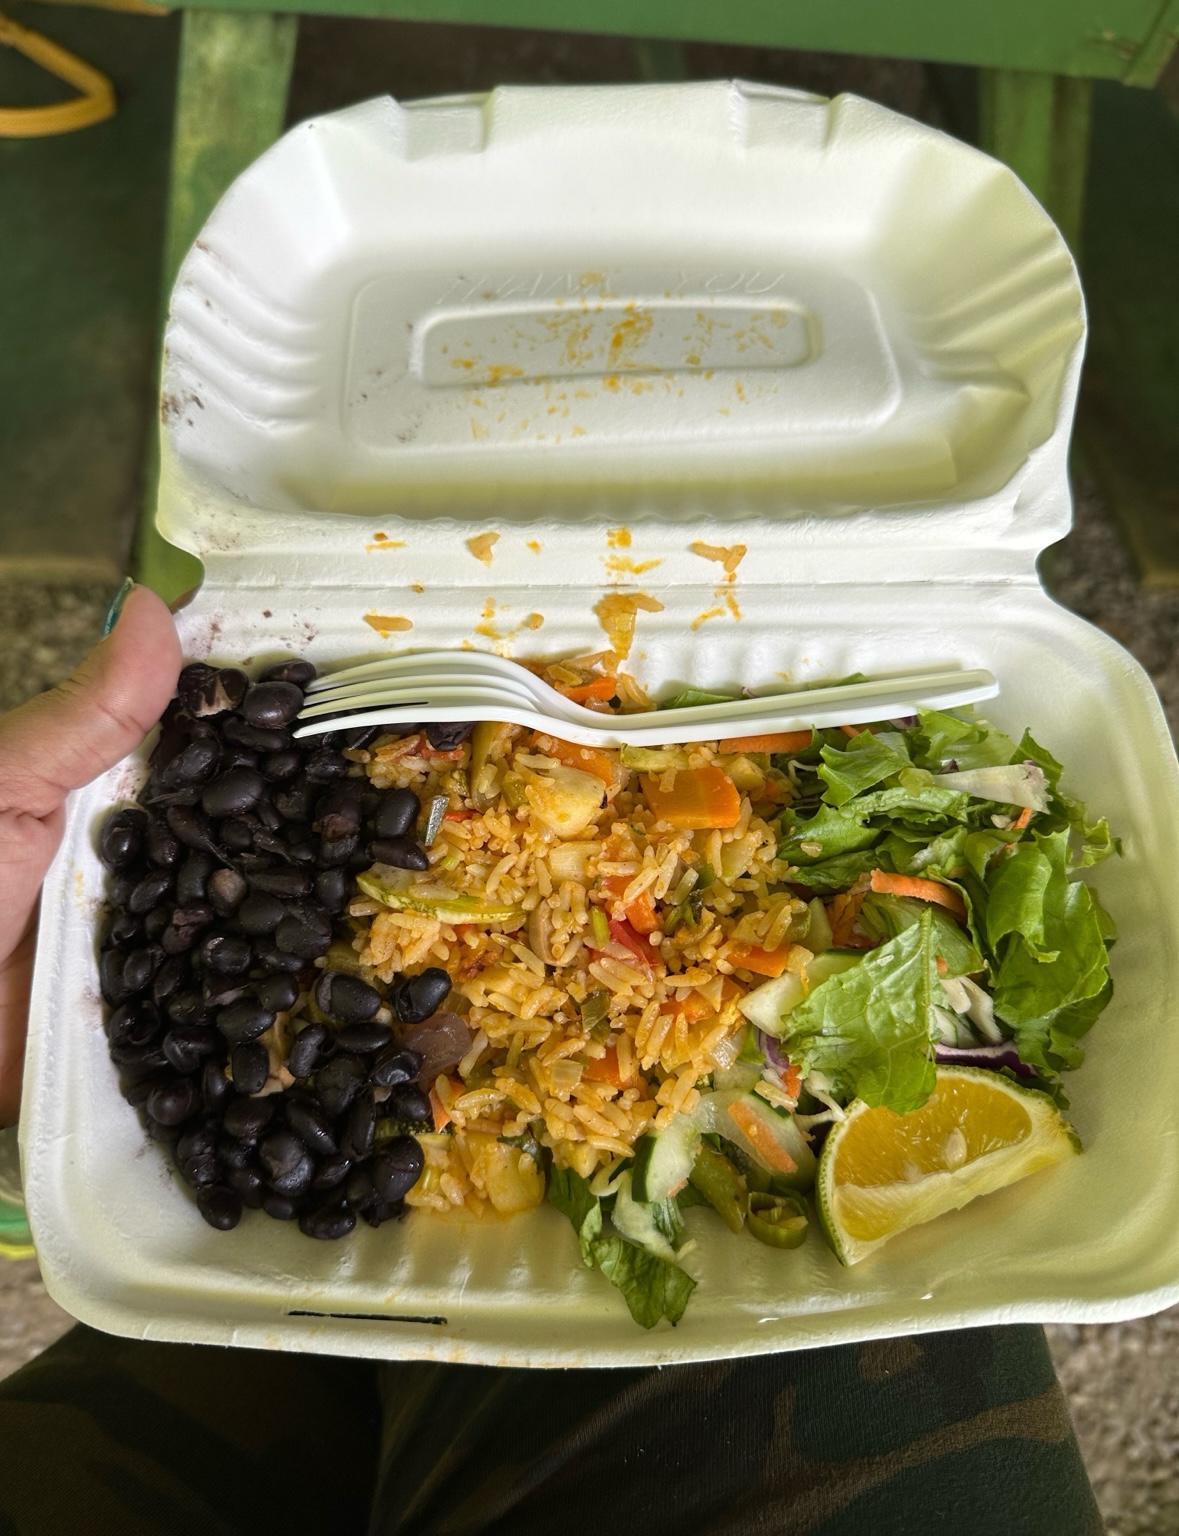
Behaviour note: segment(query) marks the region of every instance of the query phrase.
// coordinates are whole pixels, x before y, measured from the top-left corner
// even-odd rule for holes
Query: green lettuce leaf
[[[997,955],[1001,953],[1003,941],[1010,934],[1019,934],[1030,953],[1042,961],[1055,960],[1056,952],[1048,949],[1045,940],[1045,899],[1056,868],[1053,857],[1042,844],[1049,840],[1037,838],[1018,845],[1001,863],[989,882],[986,921],[986,936],[989,947]],[[1053,841],[1058,844],[1065,834],[1058,834]]]
[[[963,793],[933,785],[925,771],[910,769],[901,774],[901,781],[898,785],[860,795],[844,805],[844,813],[864,818],[886,816],[912,823],[922,823],[928,832],[947,829],[953,822],[965,822],[968,812],[970,798]]]
[[[918,717],[918,726],[913,734],[918,744],[916,755],[923,763],[931,765],[936,769],[949,760],[955,761],[961,770],[1009,764],[1015,758],[1017,749],[1010,737],[980,719],[961,719],[954,715],[936,711],[920,711]]]
[[[881,838],[880,830],[867,826],[857,817],[828,806],[822,806],[809,820],[800,820],[789,810],[782,818],[782,827],[785,835],[780,845],[780,856],[793,864],[807,866],[870,846]],[[802,848],[803,843],[818,846],[819,851],[815,852],[812,846]]]
[[[577,1234],[582,1257],[588,1267],[597,1266],[620,1291],[634,1320],[646,1328],[654,1327],[664,1316],[674,1325],[681,1318],[696,1283],[684,1270],[635,1246],[616,1235],[603,1236],[602,1204],[591,1192],[588,1182],[573,1170],[554,1167],[550,1170],[547,1199],[570,1220]],[[674,1201],[667,1201],[656,1215],[657,1223],[669,1240],[678,1242],[683,1227]]]
[[[677,709],[717,703],[731,702],[736,699],[736,695],[712,692],[691,687],[685,687],[671,699],[659,705],[659,709]]]
[[[881,866],[881,861],[875,849],[845,854],[804,867],[799,867],[798,882],[817,894],[832,894],[846,890],[859,875]]]
[[[824,747],[821,753],[823,764],[817,772],[827,786],[823,798],[829,804],[839,808],[864,791],[910,766],[908,757],[865,730],[848,742],[846,749]]]
[[[919,899],[872,892],[865,897],[859,916],[859,926],[874,940],[894,939],[927,916],[932,926],[932,940],[935,951],[947,965],[946,974],[953,977],[976,974],[984,969],[983,957],[949,913]]]
[[[931,1048],[932,1005],[942,996],[936,973],[937,950],[932,916],[927,908],[918,921],[887,943],[868,953],[858,966],[830,978],[792,1011],[786,1044],[791,1058],[807,1073],[816,1070],[826,1073],[838,1098],[860,1098],[872,1106],[886,1106],[904,1114],[927,1100],[936,1080]]]

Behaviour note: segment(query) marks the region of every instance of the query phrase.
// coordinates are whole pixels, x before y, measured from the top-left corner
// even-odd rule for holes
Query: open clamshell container
[[[132,759],[76,797],[43,905],[22,1139],[29,1212],[47,1288],[62,1305],[97,1328],[163,1339],[534,1366],[671,1363],[1008,1320],[1114,1320],[1179,1301],[1179,893],[1179,784],[1163,714],[1145,674],[1121,648],[1043,594],[1034,562],[1071,521],[1065,458],[1086,322],[1075,270],[1056,229],[1009,170],[959,143],[857,98],[822,99],[735,83],[590,89],[519,89],[405,105],[382,99],[297,127],[238,180],[210,220],[177,279],[167,340],[159,527],[206,564],[206,583],[179,621],[189,656],[239,663],[302,653],[324,667],[408,647],[473,646],[526,655],[603,648],[602,598],[645,593],[628,664],[648,687],[754,685],[954,663],[992,668],[1003,688],[989,715],[1014,734],[1028,726],[1067,766],[1067,785],[1115,823],[1126,850],[1091,876],[1122,931],[1112,959],[1117,992],[1068,1088],[1086,1155],[900,1237],[863,1266],[843,1270],[817,1236],[787,1255],[732,1236],[707,1212],[689,1211],[699,1286],[680,1326],[644,1334],[600,1274],[581,1267],[572,1228],[549,1207],[508,1222],[458,1224],[420,1215],[327,1244],[250,1212],[231,1234],[211,1230],[119,1094],[102,1029],[95,957],[104,883],[95,834],[111,803],[134,796],[144,765]],[[746,546],[730,580],[716,551]]]

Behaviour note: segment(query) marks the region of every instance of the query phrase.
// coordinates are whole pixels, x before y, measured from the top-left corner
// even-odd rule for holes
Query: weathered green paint
[[[1027,71],[985,70],[980,77],[980,145],[1012,167],[1055,220],[1072,249],[1078,249],[1083,209],[1090,129],[1092,81]]]
[[[235,178],[281,135],[297,33],[297,18],[260,11],[244,14],[202,9],[186,11],[181,44],[164,271],[164,293],[168,294],[184,256],[223,193]],[[137,551],[136,570],[141,579],[171,600],[200,581],[199,562],[165,542],[155,530],[154,514],[158,473],[158,444],[153,433],[146,470],[148,491],[146,512]]]
[[[735,44],[898,57],[1047,73],[1123,78],[1148,86],[1159,76],[1177,39],[1175,0],[987,0],[986,5],[960,0],[730,0],[584,0],[574,9],[553,4],[553,0],[299,0],[301,12],[518,27]],[[216,8],[232,11],[257,10],[256,0],[215,0]]]

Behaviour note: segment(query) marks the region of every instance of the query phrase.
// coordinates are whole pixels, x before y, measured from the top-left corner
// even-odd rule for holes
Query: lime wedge
[[[936,1089],[924,1106],[905,1115],[856,1101],[848,1108],[847,1118],[832,1129],[821,1154],[816,1190],[820,1221],[826,1238],[843,1264],[857,1264],[897,1234],[1080,1153],[1080,1140],[1048,1096],[1022,1087],[990,1070],[965,1068],[938,1068]]]

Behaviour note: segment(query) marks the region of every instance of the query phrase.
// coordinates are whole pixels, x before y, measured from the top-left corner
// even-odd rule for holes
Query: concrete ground
[[[1111,1536],[1168,1536],[1179,1528],[1179,1311],[1120,1325],[1051,1327],[1048,1331],[1056,1366],[1067,1392],[1087,1466]],[[1179,650],[1173,641],[1179,626],[1179,594],[1144,592],[1107,513],[1089,485],[1081,486],[1074,532],[1044,558],[1045,579],[1061,600],[1114,635],[1141,660],[1158,687],[1174,731],[1179,729]],[[70,669],[95,639],[110,592],[102,585],[33,585],[0,583],[0,598],[11,626],[0,664],[0,710],[10,708]],[[0,1377],[16,1369],[70,1327],[70,1319],[46,1296],[34,1261],[0,1262]]]

